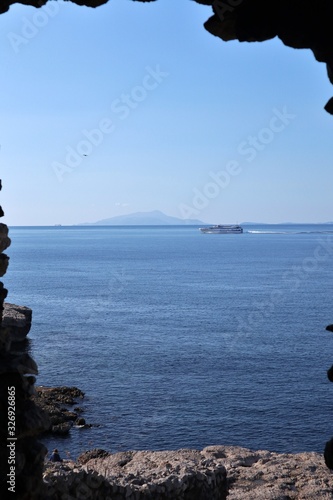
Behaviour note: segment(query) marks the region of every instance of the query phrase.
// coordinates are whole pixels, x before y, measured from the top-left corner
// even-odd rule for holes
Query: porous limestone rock
[[[333,476],[325,464],[322,454],[312,452],[293,454],[285,453],[281,454],[268,451],[255,451],[239,447],[229,446],[210,446],[202,451],[209,457],[219,457],[227,471],[229,494],[227,500],[328,500],[333,498]]]
[[[80,498],[77,487],[84,488],[85,500],[96,499],[104,500],[110,498],[117,500],[222,500],[226,499],[227,490],[226,485],[226,470],[221,460],[206,455],[199,451],[185,449],[176,451],[132,451],[109,454],[104,458],[94,458],[82,465],[67,462],[60,464],[52,464],[46,463],[44,478],[47,489],[48,498],[60,499],[62,495],[70,495],[74,498]]]
[[[203,455],[200,451],[184,449],[176,451],[131,451],[112,454],[105,458],[89,460],[84,466],[85,471],[94,471],[108,479],[110,483],[116,484],[118,488],[126,489],[132,492],[133,498],[158,498],[186,499],[190,500],[197,499],[215,500],[225,498],[226,492],[226,473],[223,463],[218,459]]]
[[[69,495],[76,500],[84,492],[86,500],[98,499],[135,500],[167,500],[212,500],[216,499],[243,500],[328,500],[333,498],[333,482],[331,473],[325,465],[322,455],[315,453],[281,454],[263,450],[258,451],[232,446],[208,446],[201,451],[195,450],[161,451],[131,451],[109,454],[103,450],[92,450],[91,454],[96,457],[86,461],[89,456],[87,451],[80,464],[68,461],[61,464],[45,463],[44,478],[48,494],[47,498],[60,499],[62,495]]]

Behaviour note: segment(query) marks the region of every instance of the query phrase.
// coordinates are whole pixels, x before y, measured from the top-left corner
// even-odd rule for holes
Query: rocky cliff
[[[2,323],[2,327],[3,331],[6,330],[6,333],[12,342],[19,342],[25,339],[30,330],[32,321],[32,310],[25,306],[17,306],[17,305],[5,302],[3,305]]]
[[[36,437],[50,425],[47,417],[29,398],[34,391],[35,376],[38,370],[36,364],[29,355],[21,351],[19,347],[12,348],[11,328],[2,324],[2,320],[4,308],[4,301],[8,292],[0,281],[0,422],[0,491],[3,498],[8,498],[8,494],[20,500],[40,498],[42,483],[42,471],[46,449],[38,441]],[[2,252],[9,247],[8,227],[4,224],[0,224],[0,277],[4,275],[7,269],[9,258]],[[0,206],[0,216],[5,215]]]

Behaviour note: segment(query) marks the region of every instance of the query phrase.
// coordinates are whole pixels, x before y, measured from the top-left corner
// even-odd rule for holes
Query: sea
[[[323,451],[325,444],[333,435],[333,386],[328,380],[326,373],[333,363],[333,334],[324,328],[333,322],[333,224],[307,225],[244,225],[244,234],[202,234],[195,226],[89,226],[11,227],[10,267],[2,280],[9,291],[7,301],[33,308],[33,324],[24,347],[38,363],[37,386],[76,386],[85,392],[85,398],[78,403],[90,428],[72,428],[69,438],[44,437],[43,441],[49,450],[57,446],[63,457],[75,458],[88,449],[101,448],[111,452],[130,450],[169,450],[183,448],[199,449],[214,444],[233,445],[280,452]]]

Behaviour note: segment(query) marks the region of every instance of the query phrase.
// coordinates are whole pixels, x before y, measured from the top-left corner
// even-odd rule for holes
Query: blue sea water
[[[67,452],[75,457],[84,450],[95,447],[110,450],[200,448],[213,444],[228,444],[285,452],[322,451],[325,443],[332,436],[333,388],[325,373],[333,362],[333,335],[325,330],[326,325],[333,323],[333,225],[244,226],[243,235],[204,235],[195,227],[11,227],[10,267],[3,280],[9,291],[7,301],[33,308],[33,326],[29,335],[29,348],[39,367],[38,385],[63,385],[80,387],[87,395],[81,404],[86,420],[95,425],[90,429],[72,429],[70,438],[45,440],[49,448],[57,446],[63,455]]]

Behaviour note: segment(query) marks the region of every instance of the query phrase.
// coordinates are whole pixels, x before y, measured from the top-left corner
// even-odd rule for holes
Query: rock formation
[[[0,491],[4,498],[8,498],[7,493],[21,500],[39,498],[42,485],[42,471],[46,449],[37,441],[36,436],[50,425],[47,418],[35,405],[30,398],[34,390],[35,376],[37,372],[37,366],[28,354],[12,349],[9,329],[0,325],[0,455]],[[2,253],[11,244],[8,235],[8,227],[4,224],[0,224],[0,275],[4,276],[8,263],[8,257]],[[8,292],[0,282],[0,297],[1,323],[4,307],[4,301]],[[0,207],[0,216],[5,215]]]
[[[83,465],[70,463],[51,465],[47,463],[44,479],[48,486],[48,499],[60,499],[69,494],[73,498],[80,498],[77,489],[80,487],[85,499],[90,499],[141,500],[225,500],[227,492],[226,470],[221,460],[208,452],[192,450],[181,450],[177,451],[160,451],[156,452],[146,451],[124,452],[109,455],[103,458],[92,458]]]
[[[30,330],[31,326],[32,318],[32,311],[30,308],[23,306],[19,306],[5,302],[3,305],[4,307],[2,317],[2,327],[7,333],[9,337],[12,342],[19,342],[25,339]]]
[[[280,454],[267,451],[254,451],[244,448],[228,446],[215,446],[205,449],[213,455],[217,454],[227,469],[228,487],[229,491],[228,500],[289,500],[293,499],[302,500],[327,500],[333,498],[332,475],[325,465],[322,455],[317,453]]]
[[[79,499],[83,493],[85,500],[110,498],[120,500],[124,499],[155,500],[163,499],[178,500],[214,500],[226,498],[232,500],[328,500],[333,498],[333,489],[330,471],[326,467],[322,456],[317,453],[281,454],[266,451],[254,451],[244,448],[229,446],[210,446],[201,451],[187,450],[155,452],[143,451],[109,454],[103,450],[94,450],[79,457],[78,463],[67,461],[61,464],[46,463],[44,477],[47,487],[47,498],[58,499],[69,496]]]
[[[74,387],[56,387],[52,388],[48,387],[36,387],[36,392],[32,397],[32,399],[37,406],[39,408],[48,415],[50,423],[49,427],[46,432],[56,435],[67,435],[72,427],[74,425],[82,427],[91,427],[91,425],[85,423],[85,419],[80,415],[83,410],[79,407],[69,408],[77,404],[77,398],[83,399],[85,393]]]
[[[331,28],[331,21],[333,17],[333,3],[329,0],[319,0],[314,2],[307,0],[272,0],[268,2],[264,0],[214,0],[212,3],[214,15],[205,23],[205,27],[209,32],[225,41],[237,39],[242,42],[261,42],[278,36],[285,45],[299,49],[310,48],[318,62],[326,62],[329,81],[333,84],[333,32]],[[331,98],[325,106],[326,111],[333,114],[333,98]],[[199,3],[209,3],[203,1]]]

